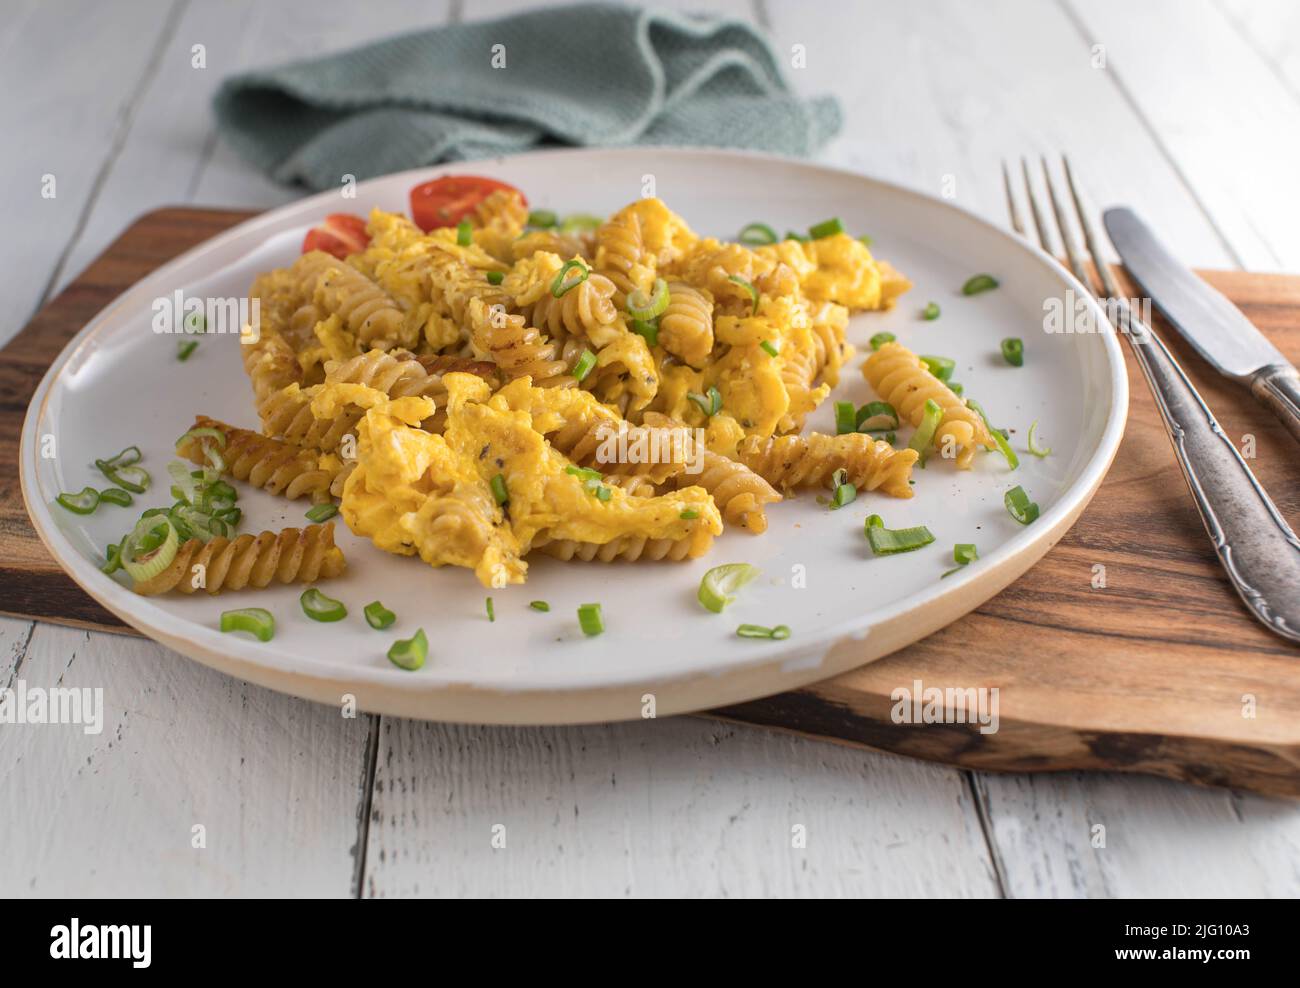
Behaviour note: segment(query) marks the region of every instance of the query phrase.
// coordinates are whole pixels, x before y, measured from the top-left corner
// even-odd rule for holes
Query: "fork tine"
[[[1022,217],[1014,195],[1012,184],[1005,159],[1001,164],[1008,209],[1013,229],[1023,237],[1027,236]]]
[[[1083,231],[1086,246],[1108,298],[1119,298],[1118,286],[1100,248],[1100,240],[1096,229],[1090,218],[1078,188],[1067,156],[1062,153],[1062,161],[1068,185],[1080,225]]]
[[[1034,190],[1027,161],[1022,155],[1021,162],[1027,196],[1039,243],[1043,250],[1050,254],[1054,253],[1050,242],[1047,228]]]
[[[1086,261],[1078,246],[1064,209],[1058,196],[1045,157],[1041,161],[1045,181],[1054,214],[1071,269],[1077,278],[1090,292],[1095,294],[1094,284],[1088,271]]]

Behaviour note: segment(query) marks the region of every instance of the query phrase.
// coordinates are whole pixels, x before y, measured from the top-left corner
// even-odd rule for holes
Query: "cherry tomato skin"
[[[412,188],[410,193],[411,215],[416,225],[426,232],[439,227],[455,226],[475,209],[479,203],[494,191],[505,190],[517,192],[526,206],[527,200],[519,190],[504,182],[481,176],[443,176]]]

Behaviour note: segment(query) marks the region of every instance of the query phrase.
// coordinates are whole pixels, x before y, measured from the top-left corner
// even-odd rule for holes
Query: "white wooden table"
[[[1001,776],[964,771],[692,717],[577,729],[513,729],[448,726],[340,713],[222,677],[148,641],[0,618],[0,684],[104,686],[105,731],[0,727],[0,895],[908,895],[968,896],[1295,895],[1300,887],[1300,806],[1243,795],[1122,776]],[[807,67],[790,72],[801,91],[838,94],[847,122],[825,159],[934,193],[954,175],[958,202],[1002,222],[1001,158],[1068,149],[1097,201],[1134,203],[1193,265],[1300,271],[1300,8],[1291,0],[1046,0],[877,2],[730,0],[681,6],[713,9],[763,24],[783,52],[806,45]],[[0,342],[7,339],[139,213],[162,204],[273,206],[296,195],[255,173],[216,139],[207,102],[221,78],[234,70],[324,51],[409,28],[493,15],[523,5],[500,0],[133,2],[9,0],[0,27],[0,125],[8,246],[0,274]],[[790,847],[794,824],[807,827],[807,848]],[[39,195],[44,175],[56,176],[56,199]],[[193,45],[205,45],[206,69],[191,67]],[[506,848],[492,847],[495,825],[505,825]],[[1095,825],[1105,825],[1106,847],[1091,842]],[[207,847],[192,847],[195,826],[203,826]]]

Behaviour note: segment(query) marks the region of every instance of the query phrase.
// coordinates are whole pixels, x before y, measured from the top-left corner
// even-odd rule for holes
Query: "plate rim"
[[[852,621],[852,630],[717,669],[684,671],[648,678],[638,672],[584,683],[518,679],[467,684],[377,667],[341,667],[326,661],[268,652],[265,645],[217,636],[218,649],[203,640],[220,634],[208,626],[165,612],[146,598],[136,598],[125,608],[54,520],[51,508],[38,495],[35,433],[59,376],[117,310],[147,283],[166,279],[201,256],[283,221],[289,212],[310,212],[314,204],[332,201],[338,190],[327,190],[264,211],[192,247],[136,281],[103,307],[69,340],[42,377],[25,414],[19,445],[20,486],[29,519],[56,563],[93,599],[141,633],[203,664],[269,688],[323,702],[337,703],[340,695],[353,694],[364,711],[447,721],[511,724],[576,723],[640,717],[639,709],[628,711],[627,691],[655,693],[660,714],[679,713],[749,700],[826,679],[874,661],[949,624],[997,594],[1036,563],[1076,521],[1104,480],[1122,439],[1128,415],[1129,385],[1124,355],[1115,332],[1099,333],[1112,399],[1098,444],[1078,475],[1038,522],[1028,542],[1014,549],[1004,542],[977,571],[963,571],[945,585],[901,599],[883,611]],[[721,148],[553,148],[508,157],[513,163],[528,158],[656,153],[675,157],[767,162],[839,175],[875,185],[885,194],[949,210],[1029,255],[1086,300],[1096,315],[1105,315],[1091,295],[1054,256],[964,207],[845,167],[760,152]],[[409,169],[357,183],[358,194],[373,183],[430,177],[508,160],[498,157]],[[755,692],[747,680],[779,677],[780,685]]]

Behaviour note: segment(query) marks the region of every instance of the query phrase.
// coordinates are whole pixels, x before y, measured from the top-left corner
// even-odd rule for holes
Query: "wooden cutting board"
[[[797,691],[717,710],[715,715],[972,768],[1029,771],[1090,769],[1132,771],[1281,795],[1300,796],[1300,649],[1268,633],[1250,617],[1226,582],[1189,496],[1145,383],[1126,346],[1132,395],[1128,431],[1106,481],[1076,526],[1029,573],[974,612],[928,638],[852,673]],[[0,612],[120,632],[130,630],[80,591],[51,559],[29,524],[19,489],[17,463],[21,422],[38,381],[70,337],[120,292],[167,260],[253,214],[171,207],[142,216],[0,353]],[[1216,375],[1166,327],[1165,337],[1232,438],[1255,437],[1252,466],[1294,528],[1300,519],[1300,447],[1244,390]],[[1205,271],[1202,276],[1231,297],[1289,358],[1300,364],[1300,277]],[[897,724],[891,717],[893,690],[923,688],[999,688],[999,730],[986,735],[967,723]],[[1105,586],[1095,586],[1098,565],[1104,567]]]

